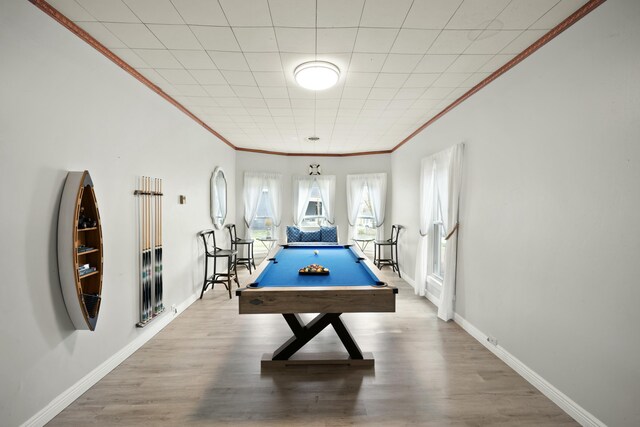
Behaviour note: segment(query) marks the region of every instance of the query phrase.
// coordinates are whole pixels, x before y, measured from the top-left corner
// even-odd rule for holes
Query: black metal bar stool
[[[210,283],[213,290],[215,283],[223,283],[229,292],[229,298],[232,298],[231,285],[231,279],[233,279],[239,288],[237,273],[237,269],[232,259],[237,255],[237,250],[222,249],[217,247],[216,243],[214,230],[205,230],[198,233],[203,240],[205,251],[205,258],[204,279],[200,299],[202,299],[204,292]],[[217,273],[217,258],[227,258],[227,272]],[[208,277],[208,262],[209,258],[213,258],[213,274]]]
[[[378,240],[374,241],[374,264],[380,269],[385,266],[391,266],[394,272],[397,272],[401,279],[401,275],[398,262],[398,236],[400,231],[403,227],[400,225],[392,225],[391,234],[391,238],[386,240]],[[383,258],[384,247],[389,247],[390,251],[389,258]]]
[[[246,266],[251,274],[251,265],[255,270],[254,255],[254,239],[240,239],[237,237],[236,228],[235,224],[228,224],[224,226],[228,229],[230,238],[231,246],[231,250],[235,250],[237,252],[234,261],[234,265],[240,264]],[[240,257],[241,250],[237,246],[246,246],[246,257]]]

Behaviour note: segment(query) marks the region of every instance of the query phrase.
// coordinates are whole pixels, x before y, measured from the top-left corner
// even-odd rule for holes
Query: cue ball
[[[314,254],[317,255],[319,254],[319,251],[318,250],[314,250]]]

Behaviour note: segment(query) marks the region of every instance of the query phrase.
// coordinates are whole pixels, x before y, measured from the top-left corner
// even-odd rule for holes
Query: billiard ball
[[[314,250],[314,254],[317,255],[319,254],[319,251],[318,250]]]

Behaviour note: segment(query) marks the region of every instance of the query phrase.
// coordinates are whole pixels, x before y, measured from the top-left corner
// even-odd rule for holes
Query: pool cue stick
[[[150,321],[153,315],[152,310],[152,296],[151,292],[152,272],[152,263],[151,242],[152,236],[151,207],[151,178],[146,176],[146,189],[147,219],[147,319]]]
[[[142,194],[138,193],[138,220],[139,256],[140,277],[139,290],[139,299],[140,319],[140,323],[144,322],[144,279],[145,275],[144,256],[144,237],[143,214],[143,201]],[[137,180],[137,187],[139,192],[141,192],[143,187],[143,177],[139,177]]]
[[[148,288],[149,284],[149,264],[150,260],[149,253],[149,224],[148,187],[148,178],[143,176],[144,182],[144,192],[143,196],[144,204],[144,240],[144,260],[145,270],[144,293],[144,315],[145,321],[149,321],[149,292]]]
[[[159,314],[159,290],[158,286],[159,278],[159,260],[158,256],[159,246],[158,248],[159,243],[158,232],[159,234],[158,219],[159,214],[158,207],[158,196],[159,190],[158,179],[154,177],[153,181],[153,185],[154,191],[153,190],[154,213],[154,282],[154,304],[153,308],[154,314]]]
[[[156,260],[157,264],[156,268],[157,280],[157,299],[156,303],[158,312],[162,311],[164,308],[162,299],[163,295],[162,259],[162,193],[162,179],[157,179],[158,186],[157,202],[158,209],[157,210],[157,233],[156,256]]]

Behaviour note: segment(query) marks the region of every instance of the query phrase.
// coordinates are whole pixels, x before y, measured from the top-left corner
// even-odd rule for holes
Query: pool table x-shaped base
[[[363,354],[349,331],[340,318],[341,313],[321,313],[306,325],[303,322],[299,315],[295,313],[282,313],[294,335],[273,353],[272,360],[287,360],[307,343],[328,326],[332,325],[338,336],[349,354],[350,359],[363,360]]]

